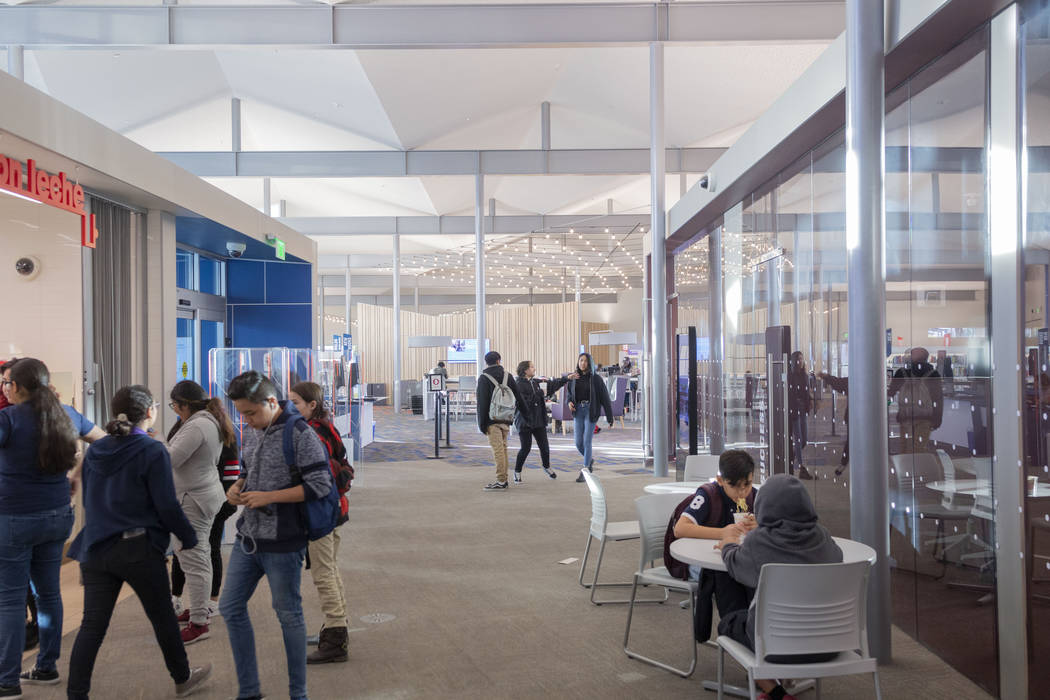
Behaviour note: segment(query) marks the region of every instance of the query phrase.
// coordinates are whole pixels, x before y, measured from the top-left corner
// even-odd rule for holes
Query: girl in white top
[[[197,535],[198,546],[184,551],[176,538],[174,549],[180,565],[185,574],[189,601],[188,626],[182,630],[183,643],[188,644],[209,638],[208,609],[212,572],[209,538],[214,518],[225,500],[225,494],[216,467],[223,445],[235,439],[232,424],[226,414],[219,399],[210,399],[204,389],[194,381],[186,380],[175,385],[170,394],[170,406],[180,417],[182,425],[172,438],[169,447],[176,495],[186,516]]]

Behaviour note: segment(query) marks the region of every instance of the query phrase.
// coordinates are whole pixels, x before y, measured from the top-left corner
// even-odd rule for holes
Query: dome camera
[[[230,257],[239,258],[243,255],[246,249],[246,244],[234,242],[226,242],[226,249]]]
[[[697,184],[700,189],[713,193],[715,190],[715,178],[714,173],[708,172],[702,175]]]
[[[34,257],[30,256],[26,256],[18,259],[15,263],[15,271],[21,278],[28,281],[34,279],[39,275],[40,269],[40,262]]]

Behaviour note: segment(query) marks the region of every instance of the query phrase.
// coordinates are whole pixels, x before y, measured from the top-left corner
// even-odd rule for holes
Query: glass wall
[[[1031,696],[1038,697],[1050,683],[1050,638],[1044,633],[1050,622],[1050,367],[1050,203],[1050,10],[1039,8],[1040,3],[1032,3],[1023,13],[1024,108],[1025,128],[1026,225],[1024,243],[1024,348],[1027,360],[1023,365],[1025,386],[1023,415],[1025,470],[1028,487],[1025,494],[1026,560],[1028,564],[1028,613],[1030,656],[1029,684]]]
[[[998,687],[994,587],[996,568],[990,415],[989,233],[986,212],[987,66],[987,32],[982,29],[887,97],[886,180],[886,355],[893,623],[993,694]],[[845,232],[845,152],[843,133],[835,134],[724,214],[721,222],[724,366],[723,383],[727,446],[750,449],[760,466],[759,481],[771,473],[792,472],[807,484],[823,523],[837,536],[850,536],[850,463],[847,414],[849,297]],[[706,255],[697,243],[677,256],[679,291],[689,285],[691,271]],[[1039,308],[1044,309],[1050,273],[1042,266],[1029,277],[1038,277]],[[1050,565],[1050,529],[1044,541]]]

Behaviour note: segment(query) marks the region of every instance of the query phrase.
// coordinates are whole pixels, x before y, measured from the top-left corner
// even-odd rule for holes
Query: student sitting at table
[[[734,525],[737,513],[752,513],[755,495],[752,483],[755,464],[751,456],[743,450],[729,450],[721,455],[719,461],[719,475],[716,481],[704,484],[679,504],[668,523],[664,544],[664,562],[670,574],[681,579],[698,580],[700,584],[697,604],[694,611],[694,630],[697,641],[702,642],[710,638],[713,613],[711,601],[713,595],[721,618],[734,610],[747,609],[753,593],[735,581],[725,572],[701,570],[696,566],[690,566],[675,559],[670,555],[670,545],[674,540],[685,537],[702,539],[721,540],[729,527],[738,527],[745,532],[755,527],[754,517],[743,517],[739,526]]]
[[[761,566],[772,563],[803,564],[839,563],[843,561],[842,551],[825,528],[817,523],[818,518],[808,491],[797,478],[784,474],[778,474],[766,479],[754,503],[758,526],[743,539],[740,527],[727,528],[718,546],[729,575],[752,592],[757,587]],[[753,602],[750,606],[721,616],[717,631],[754,650],[755,612]],[[772,663],[820,663],[835,657],[837,653],[795,655],[770,655],[765,659]],[[774,680],[756,680],[763,693],[758,700],[795,700]]]

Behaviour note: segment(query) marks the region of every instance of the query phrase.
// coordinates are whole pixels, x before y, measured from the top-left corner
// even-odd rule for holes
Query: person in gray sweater
[[[726,528],[719,546],[723,560],[731,577],[748,588],[756,589],[762,566],[769,563],[803,564],[839,563],[843,560],[842,551],[825,528],[820,525],[810,496],[804,485],[796,477],[778,473],[764,481],[755,499],[754,506],[758,526],[745,537],[741,526],[734,525]],[[755,600],[750,607],[728,613],[719,623],[718,631],[753,650],[755,635]],[[792,700],[791,696],[774,680],[757,680],[757,684],[764,691],[759,700]],[[768,661],[776,663],[817,663],[836,656],[823,654],[785,657],[767,657]]]
[[[242,436],[242,475],[226,494],[231,505],[245,506],[237,524],[237,542],[231,554],[219,606],[227,628],[238,680],[238,700],[255,700],[262,697],[252,627],[246,606],[262,577],[266,576],[275,611],[282,630],[288,671],[290,700],[306,700],[306,630],[301,601],[300,586],[308,539],[302,502],[324,498],[333,487],[326,448],[290,401],[279,400],[275,385],[263,375],[252,370],[233,379],[226,392],[247,425]],[[283,443],[287,435],[291,442],[291,456],[287,461]]]
[[[203,387],[190,379],[175,385],[170,394],[170,406],[182,421],[182,427],[172,438],[168,447],[171,460],[176,495],[197,537],[198,545],[186,550],[175,537],[175,555],[185,575],[189,597],[187,625],[182,631],[183,642],[188,645],[209,638],[209,596],[211,588],[212,564],[209,539],[214,519],[225,501],[225,493],[215,467],[224,444],[234,438],[232,427],[219,399],[209,399]]]

